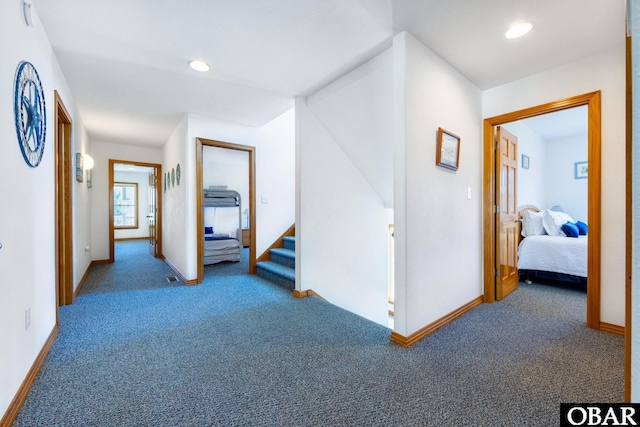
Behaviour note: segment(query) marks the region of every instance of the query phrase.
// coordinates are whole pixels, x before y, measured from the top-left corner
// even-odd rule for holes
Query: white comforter
[[[536,270],[554,272],[584,277],[587,277],[587,236],[581,236],[575,238],[560,236],[554,236],[542,235],[540,236],[530,236],[523,239],[519,246],[518,255],[518,269]]]

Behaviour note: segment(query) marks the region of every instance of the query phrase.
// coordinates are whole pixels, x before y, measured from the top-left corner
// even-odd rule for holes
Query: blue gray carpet
[[[255,276],[245,275],[246,266],[238,263],[206,267],[206,281],[197,287],[167,282],[166,277],[174,273],[162,262],[147,255],[141,242],[117,243],[116,264],[94,266],[75,304],[60,309],[60,333],[14,425],[21,426],[557,426],[560,402],[607,402],[623,400],[623,338],[585,328],[585,293],[542,285],[524,285],[502,303],[484,304],[407,350],[390,343],[389,330],[316,298],[294,299],[290,292]]]

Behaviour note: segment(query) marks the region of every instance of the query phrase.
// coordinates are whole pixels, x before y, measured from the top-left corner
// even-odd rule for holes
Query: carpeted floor
[[[585,328],[585,294],[576,290],[524,284],[502,303],[482,305],[407,350],[389,343],[390,330],[315,298],[295,299],[285,290],[256,277],[244,274],[247,266],[231,264],[206,267],[206,282],[196,287],[166,281],[173,273],[164,263],[147,255],[141,242],[117,243],[116,264],[94,266],[75,304],[60,309],[60,333],[14,425],[19,426],[550,426],[559,424],[559,403],[623,401],[623,338]]]

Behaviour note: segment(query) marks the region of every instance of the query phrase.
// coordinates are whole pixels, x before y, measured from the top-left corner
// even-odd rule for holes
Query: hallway
[[[458,426],[462,425],[545,426],[557,424],[560,402],[619,401],[623,398],[622,337],[586,329],[581,310],[585,294],[548,286],[523,285],[501,304],[483,304],[409,349],[402,348],[389,342],[389,330],[317,298],[295,299],[290,292],[259,278],[241,273],[238,265],[209,266],[204,284],[191,287],[165,280],[172,272],[163,262],[148,255],[137,242],[118,243],[117,263],[94,267],[74,304],[60,309],[60,333],[13,426],[201,426],[404,425]]]

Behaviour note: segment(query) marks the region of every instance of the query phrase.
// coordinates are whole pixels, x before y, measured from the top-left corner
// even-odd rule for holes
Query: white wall
[[[260,128],[254,128],[220,120],[189,114],[181,122],[165,145],[163,166],[173,167],[180,162],[183,181],[180,186],[164,194],[163,241],[165,257],[189,280],[195,279],[197,275],[196,193],[195,158],[196,137],[256,147],[256,176],[257,198],[256,229],[257,253],[259,254],[272,244],[275,239],[294,223],[295,215],[295,205],[294,176],[295,170],[294,111],[290,110]],[[261,195],[269,195],[269,204],[260,204]]]
[[[130,145],[126,145],[92,141],[90,154],[93,158],[95,163],[92,173],[92,188],[88,190],[90,195],[92,208],[91,221],[91,260],[105,260],[109,258],[109,160],[124,160],[128,161],[158,164],[162,164],[162,153],[160,149]]]
[[[393,84],[392,50],[387,50],[309,96],[297,99],[297,189],[300,198],[296,222],[298,240],[297,251],[297,288],[301,290],[311,289],[332,303],[375,322],[386,326],[388,321],[387,287],[388,281],[388,241],[389,207],[393,205],[393,118],[392,114]]]
[[[86,171],[82,183],[75,180],[75,170],[72,170],[72,202],[73,217],[72,221],[73,261],[73,283],[75,291],[89,267],[92,260],[90,247],[91,243],[91,216],[93,212],[90,197],[91,193],[86,183]],[[89,154],[92,149],[87,134],[80,117],[74,105],[73,119],[72,153],[80,152],[84,154]],[[67,98],[62,98],[63,102],[68,110],[67,102],[74,104],[70,94]],[[49,129],[54,128],[53,120],[51,120]],[[73,169],[75,169],[75,154],[74,156]],[[74,123],[77,119],[78,123]]]
[[[407,336],[482,295],[482,174],[481,91],[459,73],[411,35],[403,31],[393,40],[396,91],[394,105],[396,118],[395,147],[397,157],[395,191],[395,231],[396,278],[395,332]],[[436,167],[436,135],[439,126],[461,137],[459,169],[455,172]],[[404,167],[401,159],[407,159]],[[468,189],[472,198],[467,198]]]
[[[388,218],[383,201],[347,155],[327,131],[302,99],[298,99],[296,106],[298,129],[297,149],[299,153],[298,173],[300,200],[299,213],[296,222],[298,264],[296,286],[299,290],[311,289],[333,304],[383,325],[387,325],[387,246]]]
[[[195,239],[195,217],[190,216],[189,201],[193,204],[192,212],[195,216],[195,191],[189,187],[195,185],[195,147],[191,147],[190,151],[186,144],[188,132],[188,124],[189,116],[187,115],[180,122],[164,146],[162,153],[162,173],[165,174],[180,163],[181,171],[181,182],[179,186],[173,187],[168,185],[165,192],[163,182],[162,213],[162,251],[165,259],[175,266],[187,280],[197,278],[197,266],[191,266],[191,257],[195,261],[196,256]],[[191,201],[188,200],[188,194],[192,195]]]
[[[138,228],[114,229],[114,239],[124,239],[149,238],[149,226],[147,217],[148,205],[149,174],[152,170],[151,168],[149,172],[134,172],[114,171],[114,182],[137,183]]]
[[[580,161],[586,161],[588,153],[588,142],[586,132],[586,122],[584,134],[554,139],[545,140],[527,126],[525,119],[502,126],[518,138],[518,160],[517,205],[531,204],[543,209],[548,209],[555,205],[560,205],[573,219],[588,222],[587,207],[587,179],[574,179],[574,163]],[[522,168],[522,154],[529,156],[529,170]]]
[[[483,92],[483,117],[490,117],[598,90],[602,91],[602,211],[601,280],[602,286],[601,321],[617,325],[624,325],[625,301],[625,231],[623,226],[625,219],[625,56],[624,44],[620,47],[577,61],[501,86]]]
[[[588,223],[588,210],[587,206],[588,198],[588,179],[574,179],[574,163],[588,160],[588,143],[587,134],[563,138],[547,141],[547,156],[546,161],[548,169],[553,172],[545,175],[546,199],[546,207],[551,207],[555,205],[561,205],[564,211],[570,215],[575,221],[579,220]]]
[[[295,223],[295,206],[296,202],[295,181],[296,156],[295,139],[295,108],[288,111],[277,117],[258,129],[256,148],[256,184],[257,202],[256,217],[257,225],[256,244],[258,257],[284,232]],[[261,198],[264,194],[270,199],[268,204],[261,203]]]
[[[388,208],[393,208],[393,109],[393,87],[392,83],[393,69],[393,50],[389,49],[308,97],[307,105],[326,130],[350,159]]]
[[[518,138],[518,160],[517,193],[517,202],[518,206],[528,204],[535,205],[541,209],[550,208],[546,203],[545,176],[554,169],[548,168],[546,152],[546,142],[540,136],[525,125],[522,121],[518,121],[502,126]],[[522,169],[522,155],[527,155],[529,158],[529,169]]]
[[[186,244],[183,255],[185,267],[176,264],[186,278],[190,280],[197,278],[197,250],[196,209],[197,201],[195,176],[195,156],[196,138],[203,138],[251,146],[255,146],[257,129],[237,124],[190,114],[188,115],[187,138],[182,142],[183,150],[186,154],[185,164],[186,166],[183,170],[183,176],[187,178],[185,182],[186,186],[180,191],[185,191],[186,200],[183,212],[175,216],[185,223],[180,225],[180,229],[184,229],[184,235],[180,236],[180,241]],[[198,184],[197,191],[201,191]]]
[[[54,90],[57,90],[72,119],[72,152],[87,153],[90,148],[84,128],[67,84],[36,12],[33,16],[35,28],[28,28],[23,24],[19,1],[2,1],[0,5],[0,89],[3,101],[0,105],[0,138],[3,142],[0,166],[5,179],[0,180],[0,244],[0,338],[0,417],[4,414],[55,325],[56,318],[55,211],[54,155],[55,151]],[[47,126],[44,154],[39,167],[31,168],[24,162],[18,143],[14,122],[13,99],[13,87],[16,70],[21,60],[31,61],[39,74],[45,94]],[[74,180],[72,184],[74,288],[78,284],[90,264],[90,253],[83,250],[89,243],[89,224],[87,219],[90,215],[89,194],[86,186]],[[25,331],[25,312],[29,308],[31,315],[31,326]]]

